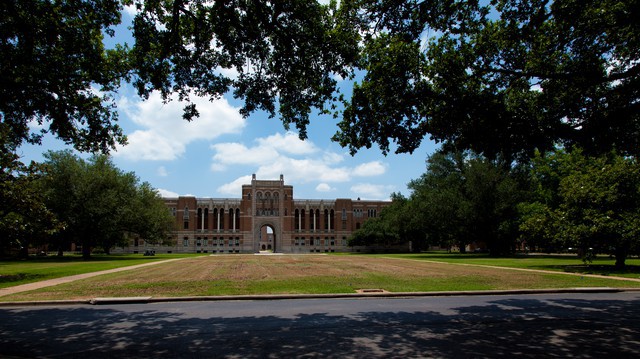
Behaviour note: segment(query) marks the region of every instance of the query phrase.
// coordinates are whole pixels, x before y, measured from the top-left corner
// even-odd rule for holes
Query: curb
[[[108,305],[164,303],[168,302],[225,301],[261,301],[303,299],[349,299],[372,298],[394,298],[427,297],[474,296],[497,295],[553,294],[574,293],[612,293],[640,291],[640,288],[634,288],[588,287],[586,288],[539,289],[505,290],[467,291],[419,292],[375,292],[353,293],[313,294],[290,294],[256,295],[214,296],[163,297],[120,297],[98,298],[79,300],[26,301],[22,302],[0,302],[0,307],[47,306],[76,305]]]

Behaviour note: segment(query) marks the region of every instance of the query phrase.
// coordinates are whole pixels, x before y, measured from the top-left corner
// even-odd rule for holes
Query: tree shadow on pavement
[[[216,302],[211,302],[208,310],[198,317],[187,317],[178,310],[168,311],[151,310],[146,305],[134,306],[136,309],[120,310],[117,306],[97,307],[0,308],[0,356],[60,358],[184,358],[271,358],[312,357],[335,358],[416,357],[448,358],[575,357],[582,358],[635,357],[640,349],[640,301],[555,299],[547,300],[506,298],[494,300],[485,305],[460,307],[441,313],[430,310],[410,312],[387,310],[380,312],[361,312],[351,315],[332,315],[325,313],[301,314],[291,317],[273,315],[261,316],[216,313]]]

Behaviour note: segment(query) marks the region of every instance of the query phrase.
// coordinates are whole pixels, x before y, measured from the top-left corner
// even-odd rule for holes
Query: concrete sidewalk
[[[185,259],[185,257],[152,262],[136,265],[94,272],[87,273],[64,277],[46,280],[10,287],[0,289],[0,297],[14,294],[62,284],[78,280],[97,276],[105,274],[113,273],[135,269],[170,262]]]

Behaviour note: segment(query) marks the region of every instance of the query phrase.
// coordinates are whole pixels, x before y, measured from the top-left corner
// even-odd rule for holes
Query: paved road
[[[640,347],[640,292],[635,292],[612,293],[398,298],[392,299],[332,299],[253,301],[185,302],[99,306],[0,307],[0,357],[88,358],[127,357],[145,358],[199,358],[218,357],[241,358],[290,358],[294,357],[353,358],[389,357],[480,358],[546,357],[615,358],[637,357]]]

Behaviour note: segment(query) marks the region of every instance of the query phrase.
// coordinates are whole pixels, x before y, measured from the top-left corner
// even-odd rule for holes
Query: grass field
[[[379,256],[428,261],[432,261],[463,264],[471,264],[515,268],[549,270],[554,271],[617,276],[631,278],[640,278],[640,258],[627,258],[625,269],[619,270],[614,267],[615,259],[605,255],[597,256],[592,263],[586,264],[579,258],[575,255],[555,255],[547,254],[521,255],[509,257],[491,257],[485,254],[466,254],[439,252],[428,252],[416,254],[387,254]]]
[[[74,275],[105,270],[123,267],[167,259],[196,256],[193,254],[161,254],[154,256],[130,255],[93,255],[90,260],[86,261],[79,255],[70,254],[63,257],[52,256],[44,257],[33,257],[28,260],[22,260],[0,261],[0,288],[3,288],[50,279]]]
[[[38,290],[1,297],[0,301],[33,300],[85,299],[100,297],[150,296],[158,297],[236,295],[244,294],[353,293],[359,289],[381,289],[392,292],[448,291],[592,287],[640,287],[640,282],[564,274],[563,267],[583,264],[576,258],[530,257],[526,258],[494,259],[478,256],[434,254],[378,256],[368,255],[293,255],[271,256],[237,255],[200,256],[124,272],[109,274]],[[558,273],[546,273],[519,271],[506,268],[493,268],[471,265],[456,265],[453,263],[510,266],[522,268],[557,269]],[[121,259],[114,261],[120,263],[150,260],[131,256],[135,259]],[[151,260],[163,259],[162,255]],[[432,262],[439,258],[440,263]]]

